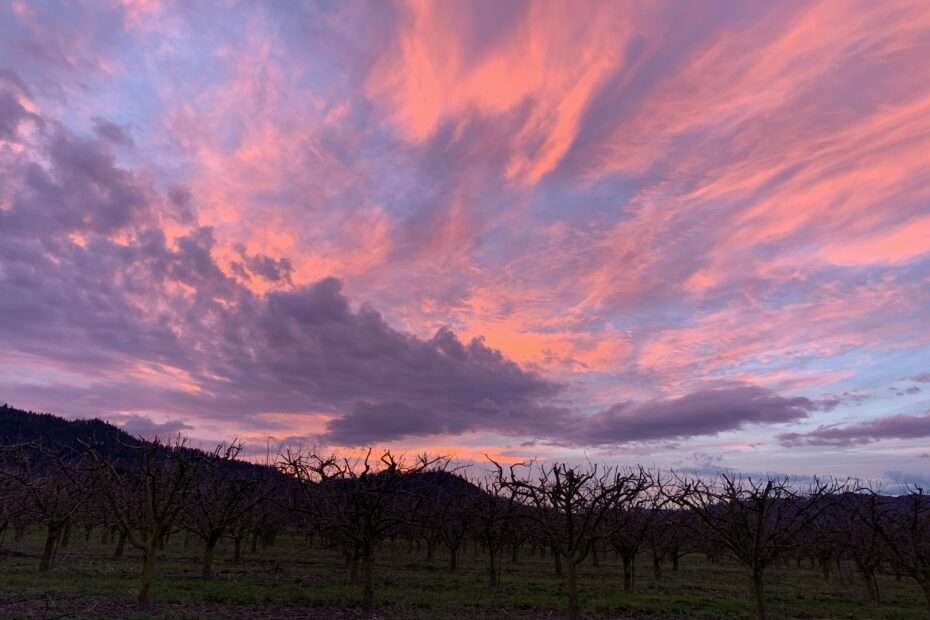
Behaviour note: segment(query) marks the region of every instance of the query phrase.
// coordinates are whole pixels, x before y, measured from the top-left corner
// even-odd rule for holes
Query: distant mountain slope
[[[81,441],[94,443],[104,453],[114,455],[123,453],[128,445],[139,444],[138,440],[117,427],[98,419],[84,420],[68,420],[54,415],[20,410],[5,404],[0,406],[0,444],[10,444],[30,442],[40,442],[47,447],[79,449]]]
[[[129,446],[138,445],[140,440],[112,424],[97,419],[83,420],[68,420],[51,414],[26,411],[3,404],[0,408],[0,445],[37,442],[48,448],[81,450],[83,442],[93,444],[100,453],[109,457],[134,458],[133,450]],[[410,475],[400,484],[408,490],[422,492],[442,492],[448,494],[476,495],[484,492],[470,482],[452,473],[435,471]],[[245,472],[264,468],[245,460],[225,465],[232,471]]]

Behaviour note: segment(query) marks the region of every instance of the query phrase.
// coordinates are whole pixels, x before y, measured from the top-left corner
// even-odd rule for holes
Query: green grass
[[[239,609],[245,617],[254,617],[258,610],[279,610],[269,617],[286,617],[288,607],[321,612],[307,617],[331,618],[336,611],[357,609],[361,593],[347,582],[340,555],[333,550],[309,547],[299,538],[281,538],[275,547],[246,554],[241,563],[230,562],[231,549],[225,546],[218,554],[215,579],[201,579],[196,544],[184,550],[181,536],[176,536],[166,549],[155,594],[161,618],[229,618]],[[421,553],[408,553],[406,543],[381,548],[376,575],[376,598],[381,618],[520,618],[559,617],[566,605],[565,589],[549,558],[523,556],[517,564],[505,560],[502,583],[498,589],[487,588],[484,559],[470,549],[460,555],[460,570],[450,574],[443,553],[427,563]],[[4,548],[18,553],[0,557],[0,617],[50,618],[72,610],[68,618],[152,617],[132,610],[141,560],[129,547],[123,559],[111,559],[112,546],[99,545],[96,535],[86,542],[82,537],[60,551],[53,571],[41,575],[37,570],[41,538],[38,533],[15,545],[7,541]],[[588,563],[580,571],[581,599],[586,616],[600,618],[653,618],[660,620],[691,618],[750,618],[752,610],[747,597],[747,577],[740,566],[731,562],[712,564],[697,556],[688,556],[677,573],[667,569],[659,584],[652,579],[650,566],[639,564],[637,592],[622,592],[622,567],[610,557],[597,568]],[[864,590],[849,566],[845,580],[827,583],[810,567],[780,566],[771,570],[767,583],[769,607],[773,618],[892,620],[925,620],[928,614],[920,590],[909,580],[898,582],[888,574],[881,577],[882,606],[870,607],[864,604]],[[123,610],[106,615],[99,609],[113,602]],[[12,606],[11,601],[30,598],[40,602]],[[98,605],[82,615],[81,608]]]

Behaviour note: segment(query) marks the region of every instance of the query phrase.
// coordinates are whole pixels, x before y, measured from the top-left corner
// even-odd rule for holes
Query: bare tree
[[[468,481],[455,475],[450,480],[457,481],[450,484],[437,485],[433,497],[428,499],[431,509],[423,514],[420,522],[425,522],[427,527],[434,529],[442,543],[449,552],[449,572],[455,572],[458,568],[458,557],[469,531],[473,515],[470,509],[476,490]]]
[[[624,480],[627,490],[607,515],[607,521],[609,533],[607,540],[621,558],[623,567],[623,589],[627,592],[634,591],[636,583],[636,558],[647,539],[647,535],[658,512],[667,501],[667,496],[656,491],[662,486],[658,477],[654,482],[644,470],[639,470],[638,475]]]
[[[282,456],[279,465],[281,471],[295,478],[301,484],[306,502],[293,502],[293,508],[309,513],[326,532],[352,549],[353,558],[357,558],[361,572],[362,600],[365,610],[370,612],[374,605],[374,574],[376,549],[384,540],[407,526],[415,525],[415,518],[424,496],[416,491],[414,475],[445,467],[447,459],[421,456],[408,464],[403,458],[397,458],[389,451],[384,451],[379,458],[373,459],[370,449],[365,457],[355,461],[289,453]]]
[[[93,497],[91,479],[80,455],[68,450],[52,450],[36,445],[24,445],[3,452],[4,464],[0,469],[0,473],[11,487],[18,489],[23,512],[32,522],[41,523],[46,527],[46,538],[39,564],[39,571],[44,572],[51,568],[57,551],[61,545],[73,520],[81,509]]]
[[[517,466],[511,466],[507,475],[501,466],[495,463],[500,483],[522,502],[533,509],[525,514],[536,522],[545,541],[564,563],[564,571],[569,600],[569,615],[572,620],[578,619],[579,611],[577,573],[578,567],[588,556],[595,542],[604,536],[603,524],[608,513],[629,495],[638,494],[645,483],[641,472],[622,474],[610,468],[601,470],[595,464],[583,469],[559,463],[547,466],[529,467],[525,476],[517,475]]]
[[[872,606],[878,606],[882,600],[877,576],[884,561],[888,559],[888,546],[881,536],[882,528],[871,527],[881,509],[879,496],[871,494],[847,494],[842,499],[841,510],[831,511],[825,515],[831,517],[835,528],[834,536],[844,550],[846,555],[851,558],[865,585],[867,603]]]
[[[203,543],[203,553],[201,571],[204,578],[213,577],[213,563],[216,546],[223,537],[232,534],[236,536],[237,551],[241,543],[242,529],[235,531],[237,525],[247,522],[246,517],[255,506],[265,499],[264,491],[269,488],[262,483],[267,481],[262,467],[238,460],[242,445],[235,442],[228,445],[221,445],[199,462],[197,476],[192,490],[189,508],[186,512],[186,525]]]
[[[848,511],[843,505],[854,499],[853,495],[848,494],[839,497],[804,531],[799,533],[802,538],[800,544],[803,552],[810,557],[819,568],[825,584],[831,583],[833,567],[840,563],[842,557],[847,548],[847,544],[845,528],[847,524]]]
[[[896,563],[913,579],[919,584],[923,591],[930,611],[930,497],[926,494],[924,489],[918,486],[913,488],[904,496],[895,498],[883,497],[870,493],[866,511],[861,512],[865,522],[878,534],[888,547]]]
[[[705,526],[705,531],[711,542],[729,550],[750,572],[752,593],[758,620],[765,620],[767,616],[764,589],[765,570],[777,559],[796,545],[799,538],[797,534],[810,526],[831,503],[833,495],[841,485],[814,480],[804,492],[795,491],[788,479],[767,479],[762,481],[723,474],[712,484],[698,479],[679,480],[679,492],[671,495],[674,502],[693,511]]]
[[[157,440],[126,446],[127,457],[114,457],[102,454],[91,444],[86,444],[86,450],[97,466],[96,470],[99,487],[115,521],[129,544],[143,553],[143,565],[138,601],[141,607],[150,607],[153,600],[153,588],[157,573],[157,558],[159,549],[176,524],[191,496],[203,454],[189,448],[184,440],[178,438],[171,442]]]
[[[0,542],[2,542],[5,534],[11,527],[14,532],[14,539],[19,540],[28,509],[27,490],[19,481],[20,467],[17,454],[21,446],[8,446],[0,449]]]
[[[14,485],[4,476],[0,474],[0,543],[2,543],[5,534],[14,519],[13,506],[19,504],[16,500],[16,495]]]
[[[687,531],[683,523],[683,519],[692,516],[688,512],[678,509],[667,509],[660,504],[654,511],[645,535],[652,556],[653,574],[654,583],[658,586],[663,578],[665,561],[671,560],[673,570],[677,570],[680,558],[692,548],[688,543]],[[656,498],[662,498],[663,494],[657,492]]]
[[[514,494],[510,492],[499,476],[493,476],[474,483],[480,490],[471,503],[471,511],[475,536],[487,553],[487,580],[489,588],[498,588],[501,577],[501,558],[510,530],[514,525],[518,515],[518,509]]]

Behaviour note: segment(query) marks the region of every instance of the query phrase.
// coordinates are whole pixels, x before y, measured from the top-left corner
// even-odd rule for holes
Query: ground
[[[308,545],[299,537],[280,538],[274,547],[247,554],[239,563],[232,563],[230,545],[219,550],[214,579],[201,578],[196,544],[185,549],[181,535],[171,540],[161,565],[154,612],[144,613],[133,605],[141,559],[128,547],[124,559],[112,560],[113,545],[101,546],[96,533],[88,540],[73,540],[59,552],[54,569],[42,575],[37,570],[41,539],[37,533],[16,544],[5,539],[0,557],[0,619],[92,619],[157,618],[166,620],[223,619],[339,620],[365,617],[358,606],[358,588],[347,584],[341,556],[334,551]],[[517,563],[506,560],[500,589],[487,588],[483,555],[475,556],[471,548],[461,554],[459,572],[449,573],[446,556],[439,552],[431,563],[424,560],[424,551],[408,550],[406,542],[382,547],[376,575],[377,618],[431,620],[476,619],[543,619],[564,617],[565,592],[549,558],[521,556]],[[586,618],[671,620],[751,617],[744,570],[732,561],[714,564],[697,555],[683,558],[679,572],[666,571],[661,583],[655,583],[645,557],[639,570],[637,593],[622,592],[622,566],[611,557],[603,558],[598,568],[587,562],[581,572],[582,603]],[[880,577],[883,601],[879,607],[868,607],[863,600],[864,589],[849,566],[845,579],[826,584],[818,570],[792,564],[772,569],[767,588],[772,618],[892,620],[926,619],[927,611],[921,593],[914,583],[887,575]]]

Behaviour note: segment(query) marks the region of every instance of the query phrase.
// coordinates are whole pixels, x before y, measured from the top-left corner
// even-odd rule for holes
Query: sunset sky
[[[268,439],[344,450],[374,445],[474,459],[581,459],[684,469],[853,475],[893,481],[930,479],[930,3],[916,2],[509,2],[208,2],[135,0],[56,3],[0,0],[0,402],[70,417],[100,417],[142,434],[181,432],[204,441],[237,437],[262,451]]]

